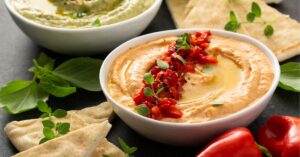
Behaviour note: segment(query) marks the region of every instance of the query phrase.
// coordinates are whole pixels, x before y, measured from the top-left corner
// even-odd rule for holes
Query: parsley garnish
[[[169,69],[169,64],[166,62],[159,59],[158,59],[156,63],[157,63],[158,66],[162,69]]]
[[[123,139],[119,137],[118,140],[119,143],[121,147],[124,152],[124,153],[128,155],[128,157],[134,157],[133,153],[134,153],[139,149],[136,147],[131,147],[127,145]]]

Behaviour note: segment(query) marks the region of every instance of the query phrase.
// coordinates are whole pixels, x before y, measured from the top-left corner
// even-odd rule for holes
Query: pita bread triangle
[[[65,135],[51,140],[27,150],[19,153],[12,157],[91,157],[98,143],[105,138],[111,127],[111,125],[106,121],[100,124],[93,124],[78,130],[69,133]]]

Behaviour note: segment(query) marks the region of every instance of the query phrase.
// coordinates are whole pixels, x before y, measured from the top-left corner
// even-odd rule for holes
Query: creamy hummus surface
[[[230,38],[212,35],[210,45],[207,50],[208,53],[216,55],[218,60],[218,64],[202,66],[197,65],[195,73],[186,73],[185,78],[188,82],[184,84],[182,96],[176,106],[181,110],[183,114],[181,118],[176,119],[170,118],[163,118],[162,121],[193,123],[203,122],[223,117],[241,110],[257,100],[267,92],[273,82],[274,72],[270,61],[259,48],[249,43],[240,41]],[[107,84],[110,95],[123,105],[134,111],[135,105],[133,98],[134,94],[141,90],[143,86],[143,77],[155,63],[155,59],[159,58],[160,55],[167,51],[169,45],[177,39],[177,37],[165,37],[132,48],[116,59],[112,65],[111,70]]]
[[[111,24],[126,20],[136,16],[140,14],[146,10],[152,5],[155,0],[12,0],[12,3],[18,12],[25,17],[41,24],[56,27],[76,28],[85,27],[91,27],[103,25]]]

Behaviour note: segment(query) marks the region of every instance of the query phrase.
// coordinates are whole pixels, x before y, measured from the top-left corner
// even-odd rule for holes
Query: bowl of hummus
[[[5,0],[6,7],[14,20],[21,30],[34,41],[40,45],[56,52],[73,55],[78,55],[95,54],[109,51],[125,41],[140,34],[149,24],[157,13],[163,0],[37,0]]]
[[[104,93],[108,100],[113,104],[115,113],[130,127],[147,138],[160,142],[173,145],[190,145],[206,141],[228,129],[248,125],[257,118],[269,102],[278,84],[280,72],[279,63],[269,48],[251,37],[235,33],[211,29],[186,29],[159,32],[138,37],[123,44],[111,52],[105,60],[100,71],[100,82]]]

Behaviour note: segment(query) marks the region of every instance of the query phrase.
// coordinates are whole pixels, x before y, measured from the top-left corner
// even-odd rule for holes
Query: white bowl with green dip
[[[8,8],[9,12],[16,23],[25,34],[38,44],[55,52],[71,55],[90,55],[108,52],[125,41],[140,34],[149,24],[157,13],[163,0],[37,0],[5,0],[6,7]]]

